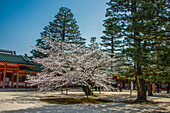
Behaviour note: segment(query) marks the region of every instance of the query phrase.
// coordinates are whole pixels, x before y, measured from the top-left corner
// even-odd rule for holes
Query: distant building
[[[25,81],[27,80],[27,73],[35,74],[35,70],[31,67],[35,66],[35,63],[32,62],[27,56],[27,55],[24,56],[20,55],[16,55],[16,52],[14,51],[4,50],[0,49],[0,86],[1,88],[10,87],[17,87],[15,88],[22,87],[28,87],[28,85]]]

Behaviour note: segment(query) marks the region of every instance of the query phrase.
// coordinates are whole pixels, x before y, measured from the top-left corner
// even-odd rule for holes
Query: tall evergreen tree
[[[49,25],[48,25],[44,27],[44,31],[42,32],[41,33],[42,36],[47,36],[48,38],[51,33],[53,37],[55,38],[51,40],[58,39],[58,41],[62,41],[65,42],[79,46],[80,45],[85,44],[85,39],[80,36],[81,35],[79,29],[79,25],[78,27],[76,19],[73,16],[73,14],[69,8],[65,7],[61,7],[58,12],[56,16],[55,14],[55,20],[54,18],[53,22],[49,22]],[[37,42],[36,46],[40,46],[44,49],[49,49],[49,48],[45,43],[44,45],[45,41],[43,38],[41,38],[37,40]],[[47,56],[43,53],[37,50],[33,49],[31,52],[33,55],[33,57],[44,57]]]
[[[151,41],[149,40],[144,42],[142,50],[145,51],[145,57],[143,54],[142,59],[142,61],[148,63],[143,63],[143,72],[147,75],[151,74],[155,75],[154,80],[155,80],[155,82],[170,82],[170,76],[167,75],[170,75],[170,55],[169,57],[170,51],[170,43],[164,36],[164,40],[163,40],[158,37],[157,37],[155,41]],[[150,77],[150,78],[154,79],[152,77]],[[154,82],[152,79],[151,81]],[[149,77],[148,79],[149,81]]]
[[[116,24],[119,22],[115,20],[112,20],[112,18],[107,18],[108,19],[104,20],[104,24],[103,25],[105,28],[104,32],[103,30],[104,36],[101,37],[102,41],[101,45],[103,46],[105,51],[109,51],[111,53],[119,53],[120,48],[122,48],[122,40],[121,40],[122,38],[120,34],[120,31],[117,29]],[[107,17],[107,13],[106,16]]]
[[[110,25],[114,31],[113,33],[117,33],[118,30],[119,34],[120,37],[122,34],[123,41],[125,46],[123,50],[122,48],[122,53],[126,55],[127,58],[131,60],[134,64],[134,72],[136,80],[137,86],[137,101],[146,101],[146,92],[144,83],[144,79],[139,76],[143,76],[143,72],[142,67],[147,64],[146,58],[150,58],[148,54],[153,52],[145,48],[153,48],[147,43],[151,42],[155,42],[157,39],[166,41],[167,39],[168,28],[167,26],[168,22],[169,14],[168,6],[169,4],[168,0],[115,0],[109,0],[111,1],[107,3],[109,7],[107,10],[106,16],[112,23],[112,25]],[[160,45],[157,42],[156,45]],[[161,46],[155,46],[157,47],[155,48],[159,47]]]
[[[99,44],[100,43],[96,42],[96,37],[91,37],[90,42],[90,44],[88,44],[89,48],[91,48],[91,49],[95,47],[95,48],[99,48]],[[94,45],[95,45],[95,46],[94,47]]]
[[[106,29],[102,32],[105,34],[101,37],[100,37],[102,40],[102,42],[100,43],[102,47],[102,50],[107,51],[111,53],[112,53],[114,54],[110,57],[114,57],[113,56],[118,60],[122,62],[122,64],[125,64],[125,62],[124,63],[125,59],[124,57],[121,53],[121,49],[122,50],[124,46],[123,43],[123,38],[120,32],[120,30],[117,26],[117,24],[119,21],[120,20],[116,20],[112,18],[108,17],[108,16],[107,12],[105,16],[109,18],[106,18],[106,20],[104,20],[104,24],[103,25],[105,28]],[[120,65],[118,69],[117,67],[117,71],[123,71],[123,68],[125,68],[125,65],[123,67],[121,66],[120,68]]]

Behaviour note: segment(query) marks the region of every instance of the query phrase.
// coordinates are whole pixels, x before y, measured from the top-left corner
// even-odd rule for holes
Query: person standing
[[[160,82],[159,87],[161,93],[162,90],[162,84]]]
[[[159,84],[157,83],[156,85],[157,93],[159,93]]]
[[[156,86],[154,82],[152,85],[153,93],[157,92],[156,91]]]
[[[131,90],[133,90],[133,81],[131,81]]]
[[[118,85],[118,87],[120,92],[122,92],[122,86],[120,82]]]
[[[169,93],[169,84],[168,82],[166,89],[167,87],[167,93]]]

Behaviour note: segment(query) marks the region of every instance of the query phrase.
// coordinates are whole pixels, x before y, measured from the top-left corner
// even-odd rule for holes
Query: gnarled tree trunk
[[[136,79],[137,84],[136,82],[137,86],[137,97],[136,102],[142,102],[147,100],[146,95],[145,82],[145,81],[137,76]]]
[[[148,96],[153,96],[152,90],[152,86],[151,86],[150,82],[146,82],[147,87],[148,91]]]
[[[91,96],[94,95],[91,89],[92,88],[90,88],[87,86],[82,86],[82,88],[84,92],[87,96]]]

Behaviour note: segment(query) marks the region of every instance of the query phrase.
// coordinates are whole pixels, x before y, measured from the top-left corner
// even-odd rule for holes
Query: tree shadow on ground
[[[166,98],[170,98],[170,94],[165,94],[167,95],[163,94],[158,94],[160,95],[157,94],[157,95],[150,96],[153,97]]]
[[[127,100],[132,100],[136,99],[136,95],[135,97],[134,95],[130,97],[130,95],[126,94],[114,94],[112,95],[102,95],[101,97],[99,96],[98,98],[108,99],[113,101],[115,101],[111,103],[95,104],[77,104],[73,105],[63,104],[53,104],[45,105],[41,107],[38,106],[38,104],[36,104],[37,106],[33,108],[24,109],[7,111],[2,111],[2,113],[42,113],[52,112],[57,113],[112,113],[116,112],[122,113],[126,112],[133,113],[137,112],[152,113],[168,113],[168,111],[165,106],[153,105],[142,105],[132,104],[120,103],[120,101],[125,101],[123,100],[129,101]],[[36,95],[31,93],[32,95],[29,95],[30,93],[26,93],[26,94],[19,95],[14,94],[18,97],[13,99],[13,101],[21,103],[35,103],[38,101],[37,98],[42,98],[42,94],[41,96],[36,94]],[[74,95],[76,94],[71,94],[67,95],[72,97],[75,96],[77,97],[77,98],[81,96],[82,98],[82,94]],[[154,96],[159,96],[163,97],[162,95],[166,95],[164,97],[169,97],[165,94],[162,94],[160,95],[158,94]],[[58,96],[62,96],[61,94],[57,94],[53,93],[53,94]],[[45,96],[44,94],[43,96]],[[36,100],[35,98],[36,96]],[[64,97],[64,94],[63,95]]]
[[[33,108],[25,109],[10,111],[5,111],[2,113],[36,113],[49,113],[47,112],[54,113],[112,113],[116,112],[115,113],[119,112],[120,113],[124,113],[125,111],[131,113],[139,112],[150,113],[161,113],[161,112],[162,110],[166,110],[167,109],[156,106],[145,106],[135,105],[120,103],[112,103],[108,104],[90,104],[79,105],[81,104],[73,105],[62,105],[56,104],[48,105],[38,108]],[[162,112],[163,113],[167,113],[166,112]]]

